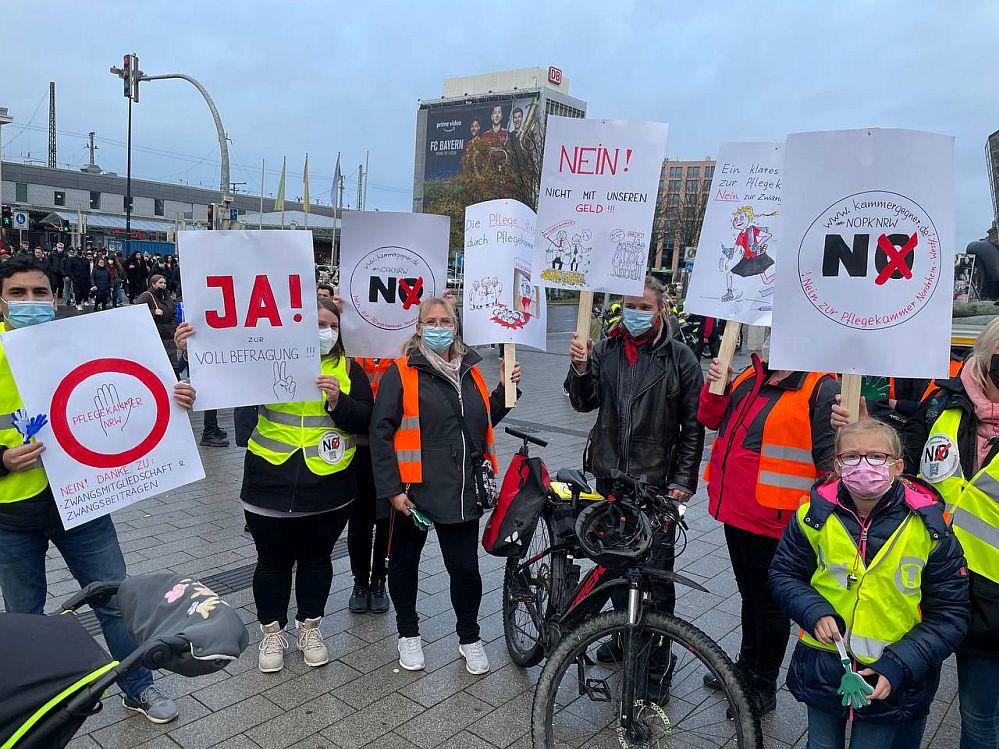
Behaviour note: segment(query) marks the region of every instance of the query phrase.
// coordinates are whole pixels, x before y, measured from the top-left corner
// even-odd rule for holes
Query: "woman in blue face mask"
[[[502,363],[498,385],[490,394],[478,366],[481,356],[461,343],[454,305],[441,297],[422,301],[416,333],[407,343],[399,360],[382,375],[372,416],[370,444],[377,497],[391,504],[388,578],[390,594],[397,614],[399,662],[406,670],[422,670],[425,664],[416,605],[420,556],[427,539],[427,526],[414,520],[428,521],[435,525],[443,559],[448,572],[457,621],[458,647],[470,674],[485,674],[490,667],[476,623],[483,590],[478,566],[479,518],[484,514],[477,497],[476,478],[485,463],[496,468],[492,427],[505,416]],[[519,364],[510,375],[515,383],[520,379]]]
[[[597,343],[584,342],[574,335],[570,348],[571,367],[564,384],[574,409],[581,412],[599,411],[591,434],[586,468],[595,475],[598,491],[607,494],[614,486],[610,473],[616,469],[634,477],[643,477],[683,503],[695,492],[704,439],[704,428],[697,422],[698,396],[704,379],[697,359],[688,347],[670,336],[666,289],[658,280],[648,276],[642,296],[624,296],[620,321],[611,328],[607,338]],[[662,705],[668,700],[672,674],[672,661],[668,647],[659,647],[650,661],[648,695]],[[654,588],[655,605],[671,615],[676,597],[672,584],[660,583]],[[673,553],[669,543],[658,544],[648,565],[661,569],[673,569]],[[617,643],[608,641],[598,649],[598,658],[605,662],[619,661],[622,653]],[[615,607],[623,608],[627,598],[615,599]]]

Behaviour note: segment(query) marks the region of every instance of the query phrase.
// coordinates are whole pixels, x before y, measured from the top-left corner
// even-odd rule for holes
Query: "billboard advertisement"
[[[537,96],[521,96],[502,100],[427,109],[424,183],[444,182],[469,170],[479,173],[483,168],[491,168],[489,152],[493,147],[508,151],[518,145],[520,133],[529,115],[531,104],[536,101]]]

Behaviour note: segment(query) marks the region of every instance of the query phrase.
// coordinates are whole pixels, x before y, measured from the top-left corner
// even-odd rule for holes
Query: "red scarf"
[[[636,337],[630,333],[623,323],[619,323],[613,327],[609,333],[609,337],[620,337],[623,341],[625,355],[630,367],[634,367],[638,358],[638,348],[652,341],[658,332],[661,325],[661,317],[655,316],[652,327],[647,331]]]

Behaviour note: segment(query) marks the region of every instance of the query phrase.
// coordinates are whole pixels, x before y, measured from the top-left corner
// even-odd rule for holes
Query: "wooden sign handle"
[[[715,395],[723,395],[728,384],[728,372],[733,359],[741,328],[741,323],[733,321],[727,321],[720,345],[720,349],[718,358],[722,373],[722,378],[710,384],[709,392]]]
[[[843,374],[841,377],[841,401],[840,405],[848,410],[848,418],[850,423],[856,422],[859,418],[862,378],[860,374]]]
[[[577,323],[576,332],[580,341],[585,347],[589,336],[594,293],[588,290],[581,290],[579,297],[579,304],[577,312]]]
[[[508,408],[514,408],[517,403],[517,388],[511,379],[513,370],[516,363],[516,345],[513,343],[503,343],[504,371],[505,406]]]

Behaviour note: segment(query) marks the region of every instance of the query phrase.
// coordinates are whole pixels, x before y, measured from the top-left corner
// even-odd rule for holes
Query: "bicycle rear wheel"
[[[511,661],[522,667],[534,667],[545,657],[543,622],[558,605],[563,594],[568,568],[566,551],[554,551],[525,566],[519,558],[511,558],[507,560],[504,578],[503,599],[504,634]],[[547,506],[542,513],[524,559],[528,560],[552,548],[555,542],[554,522]]]
[[[716,749],[720,747],[755,749],[763,746],[760,725],[733,663],[712,639],[692,625],[674,617],[648,611],[632,633],[636,671],[633,711],[635,718],[631,727],[622,726],[624,682],[622,665],[597,663],[594,652],[599,643],[609,637],[625,637],[627,618],[626,612],[606,612],[588,620],[567,634],[550,655],[537,685],[532,710],[532,734],[535,747],[559,747],[671,749]],[[704,673],[711,672],[723,686],[721,693],[703,687]],[[662,643],[672,642],[672,663]]]

